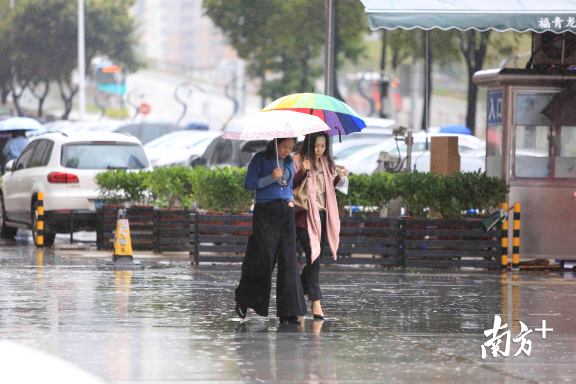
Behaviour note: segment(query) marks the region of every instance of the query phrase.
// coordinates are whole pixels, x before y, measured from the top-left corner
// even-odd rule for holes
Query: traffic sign
[[[142,103],[140,106],[140,113],[144,115],[148,115],[150,113],[151,109],[150,105],[146,103]]]

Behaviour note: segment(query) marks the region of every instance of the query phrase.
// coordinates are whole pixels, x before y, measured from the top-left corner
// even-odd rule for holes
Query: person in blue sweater
[[[307,312],[305,300],[300,278],[297,257],[293,189],[294,164],[290,155],[295,143],[295,138],[278,138],[278,166],[274,139],[269,143],[265,151],[257,153],[249,164],[244,183],[245,190],[255,190],[255,203],[253,213],[253,232],[249,238],[243,263],[240,282],[235,292],[235,312],[241,318],[245,318],[249,307],[261,316],[268,316],[273,269],[278,262],[276,298],[277,302],[277,315],[280,319],[280,323],[300,324],[299,316],[305,316]]]

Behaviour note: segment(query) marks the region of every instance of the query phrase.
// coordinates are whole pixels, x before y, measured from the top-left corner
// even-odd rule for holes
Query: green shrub
[[[208,210],[221,212],[226,210],[235,213],[247,211],[253,203],[255,192],[244,190],[244,180],[247,169],[243,168],[228,167],[211,169],[202,167],[195,167],[190,176],[190,180],[194,187],[194,196],[197,200],[198,207]]]
[[[183,209],[189,208],[193,201],[192,197],[193,191],[190,174],[193,172],[190,168],[182,166],[173,166],[168,168],[160,167],[154,169],[154,171],[146,174],[143,181],[144,186],[149,189],[154,200],[154,204],[161,208],[173,208],[178,206]]]
[[[393,174],[383,173],[369,175],[359,175],[353,174],[349,175],[349,182],[348,197],[344,199],[343,196],[338,196],[339,200],[342,199],[352,205],[364,207],[364,212],[369,212],[376,216],[383,208],[388,206],[390,201],[397,197],[397,192]]]
[[[96,184],[99,186],[100,192],[99,198],[107,200],[105,201],[110,204],[121,204],[129,201],[132,205],[148,204],[151,197],[149,192],[143,183],[145,178],[149,172],[144,170],[136,172],[130,172],[126,170],[118,169],[113,169],[105,172],[98,173],[95,178]]]
[[[439,179],[434,173],[423,173],[415,171],[410,173],[398,173],[394,179],[398,196],[402,198],[404,206],[413,217],[418,218],[426,217],[428,214],[428,210],[437,210],[437,196],[439,185]]]
[[[503,180],[491,177],[482,172],[458,173],[450,176],[446,175],[436,175],[432,173],[420,173],[416,171],[412,173],[397,174],[395,181],[398,195],[403,199],[404,206],[413,217],[426,217],[430,213],[430,218],[434,218],[435,214],[439,214],[445,218],[461,218],[463,213],[472,209],[478,210],[482,215],[488,215],[499,203],[504,202],[508,193],[508,187]]]

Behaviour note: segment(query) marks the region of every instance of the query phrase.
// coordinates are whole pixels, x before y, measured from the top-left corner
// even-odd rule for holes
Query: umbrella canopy
[[[295,137],[321,131],[325,131],[329,129],[327,125],[318,117],[313,115],[307,115],[291,111],[272,111],[268,113],[259,113],[247,116],[241,119],[231,122],[224,133],[223,138],[239,140],[267,139]]]
[[[36,120],[31,118],[21,117],[13,117],[5,120],[0,121],[0,131],[14,131],[18,130],[31,131],[45,131],[44,126]]]
[[[263,109],[262,112],[277,110],[287,110],[316,116],[328,125],[327,135],[331,136],[340,135],[345,135],[356,132],[360,132],[366,125],[364,121],[359,116],[351,107],[337,99],[325,95],[309,93],[300,93],[286,96],[276,100]]]
[[[432,28],[447,29],[456,28],[462,31],[472,29],[483,31],[491,29],[499,31],[513,30],[519,32],[533,31],[539,33],[549,31],[560,33],[568,31],[576,32],[576,4],[571,0],[518,0],[514,1],[486,0],[482,1],[470,0],[447,1],[443,0],[361,0],[365,7],[371,29],[377,29],[381,28],[390,29],[402,28],[407,29],[419,28],[427,30]]]
[[[453,124],[455,125],[447,125],[440,127],[439,132],[440,133],[447,133],[458,134],[471,135],[471,130],[467,127],[463,125],[457,124]]]

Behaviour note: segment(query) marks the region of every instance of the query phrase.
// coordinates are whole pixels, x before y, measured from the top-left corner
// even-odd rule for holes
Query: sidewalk
[[[131,271],[119,271],[103,266],[110,258],[109,252],[36,250],[23,244],[0,243],[0,338],[22,343],[59,357],[107,381],[114,382],[194,382],[362,383],[477,382],[556,382],[573,380],[576,336],[576,277],[571,273],[524,272],[517,275],[475,271],[387,271],[377,268],[326,267],[321,274],[325,322],[315,322],[308,316],[302,326],[279,326],[276,317],[260,318],[251,311],[244,322],[233,314],[233,291],[240,277],[240,265],[205,265],[191,267],[187,257],[142,255],[142,268]],[[486,360],[481,359],[481,345],[489,340],[483,332],[492,328],[495,314],[501,315],[514,337],[520,332],[519,320],[533,330],[547,320],[547,327],[553,329],[544,340],[535,330],[526,337],[532,342],[530,356],[512,357],[521,344],[511,342],[510,356],[493,358],[488,347]],[[275,315],[275,303],[272,299],[271,317]]]

